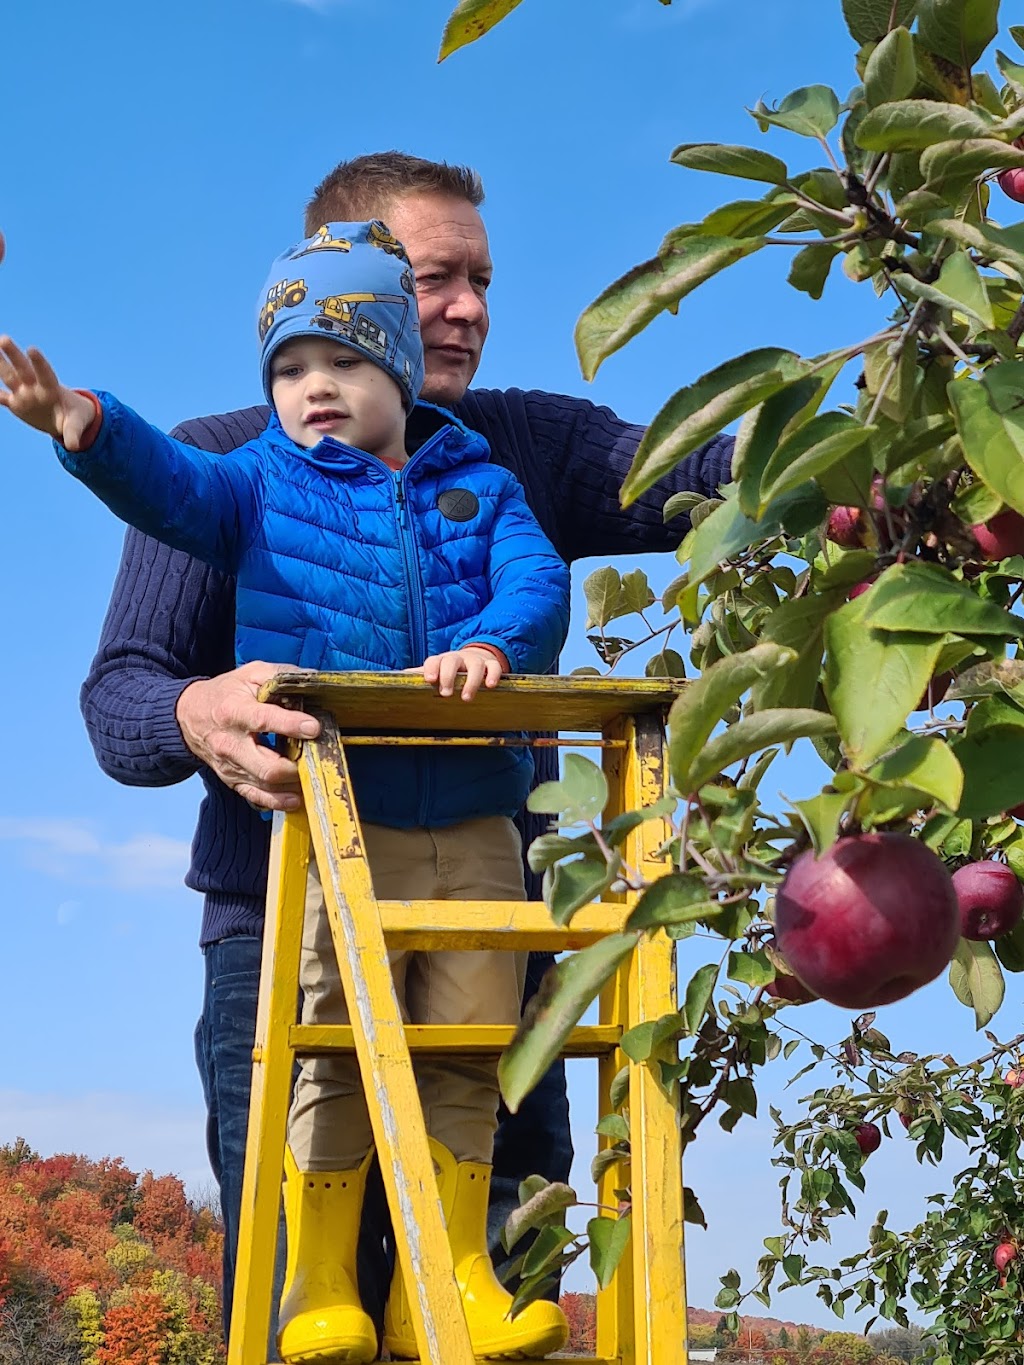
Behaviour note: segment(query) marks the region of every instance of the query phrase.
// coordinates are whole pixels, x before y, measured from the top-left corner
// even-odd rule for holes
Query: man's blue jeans
[[[236,1261],[243,1170],[262,945],[257,937],[239,936],[206,946],[203,1012],[195,1032],[196,1057],[207,1107],[207,1146],[213,1173],[219,1185],[225,1233],[224,1258],[224,1319],[227,1338]],[[509,1212],[518,1205],[518,1184],[530,1174],[540,1173],[551,1180],[568,1181],[572,1157],[564,1063],[557,1062],[513,1117],[501,1108],[495,1144],[489,1235],[493,1261],[498,1269],[506,1258],[499,1235]],[[359,1287],[364,1309],[381,1324],[393,1265],[389,1220],[378,1171],[368,1183],[358,1261]],[[530,954],[524,1000],[531,998],[552,958],[549,954]],[[279,1229],[277,1283],[279,1292],[284,1270],[283,1223]],[[277,1292],[270,1338],[276,1334]]]

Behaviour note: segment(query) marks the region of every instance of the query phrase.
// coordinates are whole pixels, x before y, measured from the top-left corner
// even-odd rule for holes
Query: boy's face
[[[271,358],[271,391],[274,406],[284,431],[299,447],[312,448],[325,436],[378,456],[388,455],[404,459],[405,412],[400,387],[386,372],[359,352],[326,337],[302,336],[285,341]]]

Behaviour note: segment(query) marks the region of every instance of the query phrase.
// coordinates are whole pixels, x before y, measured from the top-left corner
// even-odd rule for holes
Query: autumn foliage
[[[212,1365],[222,1358],[219,1295],[222,1231],[213,1212],[190,1204],[177,1177],[134,1173],[119,1159],[93,1160],[73,1154],[39,1158],[21,1139],[0,1150],[0,1363],[37,1359],[70,1365]]]

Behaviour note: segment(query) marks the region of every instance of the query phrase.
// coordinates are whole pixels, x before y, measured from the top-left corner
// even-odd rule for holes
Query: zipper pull
[[[406,522],[406,498],[400,471],[396,471],[395,475],[396,487],[396,501],[398,513],[399,526],[404,529]]]

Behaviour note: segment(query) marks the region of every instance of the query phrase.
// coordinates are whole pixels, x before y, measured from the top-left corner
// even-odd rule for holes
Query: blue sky
[[[609,281],[654,250],[665,231],[751,189],[678,169],[667,158],[679,141],[761,141],[744,107],[818,80],[845,91],[852,82],[852,50],[836,0],[674,0],[526,0],[495,32],[439,67],[434,59],[450,0],[180,0],[173,8],[109,0],[97,8],[60,1],[18,6],[5,20],[7,129],[0,221],[9,249],[0,273],[0,330],[44,348],[67,384],[108,388],[160,425],[260,400],[252,312],[269,261],[300,233],[302,207],[313,186],[340,158],[387,147],[476,165],[487,187],[485,211],[496,266],[490,335],[478,383],[585,393],[633,420],[648,420],[673,390],[737,351],[776,343],[809,354],[871,334],[881,319],[871,290],[834,281],[822,307],[787,288],[785,262],[767,251],[706,287],[606,364],[590,387],[580,378],[571,339],[577,314]],[[7,661],[0,677],[0,711],[6,727],[0,796],[4,945],[0,1022],[7,1041],[0,1081],[0,1142],[22,1133],[40,1149],[123,1155],[133,1167],[175,1170],[196,1190],[209,1181],[191,1036],[201,997],[200,900],[181,885],[200,785],[145,791],[117,787],[96,769],[76,706],[120,554],[120,525],[59,469],[46,441],[0,413],[0,443],[10,501],[0,542]],[[710,1130],[688,1163],[713,1227],[688,1243],[691,1303],[709,1306],[725,1268],[753,1264],[761,1237],[776,1232],[768,1126],[743,1122],[731,1138]],[[941,984],[884,1013],[879,1023],[906,1045],[969,1051],[972,1022]],[[897,1139],[872,1158],[867,1213],[887,1204],[893,1220],[917,1217],[916,1195],[941,1187],[939,1177],[917,1173],[908,1142]],[[574,1120],[582,1183],[593,1147],[589,1066],[574,1067]],[[576,617],[565,666],[591,662],[578,583],[598,562],[577,567]],[[818,163],[811,144],[777,133],[766,144],[798,166]],[[842,1031],[835,1013],[815,1005],[800,1012],[799,1025],[828,1038]],[[779,1300],[784,1316],[834,1321],[801,1290]],[[796,760],[781,783],[791,797],[816,788],[822,774]],[[1012,1034],[1021,994],[1013,977],[998,1027]],[[675,564],[645,557],[653,582],[665,584]]]

